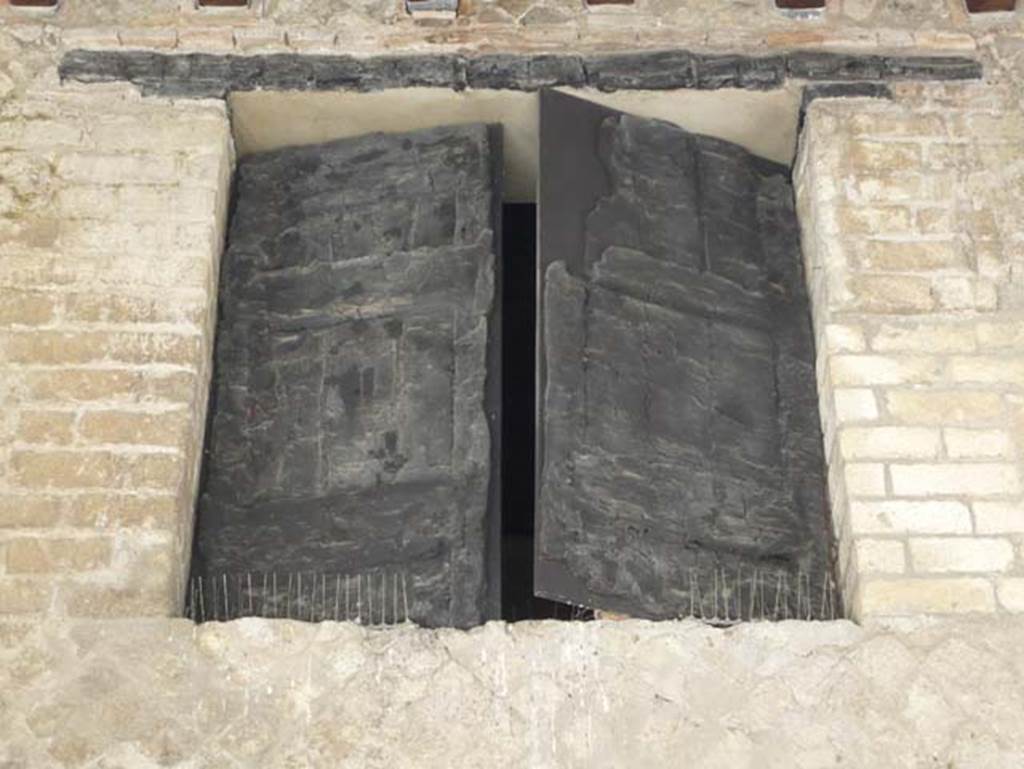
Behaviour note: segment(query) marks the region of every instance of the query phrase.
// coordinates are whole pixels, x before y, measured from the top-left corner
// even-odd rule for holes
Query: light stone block
[[[977,501],[972,504],[975,523],[978,533],[985,534],[1024,534],[1024,502],[1018,500],[1014,502],[991,502]]]
[[[982,497],[1019,494],[1021,490],[1020,478],[1017,466],[1012,464],[980,463],[962,464],[925,464],[891,465],[889,469],[895,494],[900,496],[921,497],[953,495],[962,495]]]
[[[989,538],[912,538],[909,542],[912,569],[918,573],[941,572],[1000,572],[1005,571],[1012,565],[1014,558],[1013,548],[1009,540]]]
[[[944,428],[943,433],[943,440],[949,457],[955,459],[986,458],[1012,458],[1014,454],[1014,446],[1010,434],[1004,430],[974,430],[959,428]]]
[[[903,533],[940,534],[969,534],[972,530],[970,512],[965,504],[955,501],[919,501],[886,500],[882,501],[852,501],[849,506],[852,531],[856,534],[899,534]]]
[[[841,423],[849,422],[868,421],[877,419],[879,414],[876,398],[872,390],[856,388],[842,388],[834,391],[836,419]]]
[[[879,463],[846,463],[844,469],[846,493],[851,497],[879,497],[886,495],[885,466]]]
[[[916,459],[937,457],[941,447],[940,434],[938,430],[928,428],[906,427],[844,427],[839,434],[840,448],[844,458],[850,460],[875,459]]]
[[[996,607],[993,586],[988,580],[977,578],[870,578],[862,581],[859,590],[859,600],[855,610],[862,617],[900,616],[926,614],[954,614],[974,612],[992,613]]]
[[[856,567],[859,573],[863,574],[874,573],[903,573],[906,569],[906,561],[903,540],[891,540],[858,538],[854,544]]]

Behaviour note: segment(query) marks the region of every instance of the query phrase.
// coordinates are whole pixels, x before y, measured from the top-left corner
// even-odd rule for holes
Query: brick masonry
[[[830,466],[834,518],[839,534],[845,590],[857,617],[921,613],[1019,610],[1024,537],[1024,493],[1021,442],[1024,437],[1024,275],[1018,249],[1023,231],[1015,202],[1024,186],[1024,174],[1015,159],[1021,152],[1020,114],[979,99],[986,89],[970,89],[959,99],[942,90],[893,103],[860,100],[817,102],[809,108],[796,174],[817,331],[819,388]]]
[[[459,62],[491,55],[497,84],[529,54],[571,64],[640,48],[698,52],[704,59],[738,52],[771,62],[801,51],[799,77],[816,77],[828,63],[828,79],[877,77],[884,65],[918,56],[958,56],[984,62],[983,83],[890,83],[893,103],[819,98],[809,105],[797,177],[819,347],[819,382],[846,593],[860,619],[927,613],[1024,611],[1024,534],[1020,445],[1024,431],[1024,334],[1021,330],[1020,195],[1022,29],[1017,14],[968,19],[959,0],[832,1],[824,14],[780,14],[769,0],[708,5],[704,0],[638,0],[634,7],[591,10],[568,0],[481,0],[463,3],[456,22],[416,21],[390,0],[351,4],[314,0],[258,0],[247,10],[197,10],[189,0],[66,2],[55,12],[0,7],[0,346],[4,365],[0,397],[0,613],[6,616],[174,614],[179,610],[207,388],[214,284],[231,166],[230,134],[223,102],[141,98],[135,88],[116,83],[60,83],[57,64],[72,49],[252,57],[305,54],[335,57],[449,55]],[[530,64],[526,76],[543,79],[548,76]],[[819,51],[857,56],[818,58]]]
[[[0,403],[0,615],[169,615],[179,611],[190,546],[195,481],[205,420],[214,289],[233,158],[225,110],[222,104],[191,105],[186,109],[121,95],[104,99],[58,94],[8,102],[0,119],[0,151],[6,171],[0,190],[0,358],[4,360]]]

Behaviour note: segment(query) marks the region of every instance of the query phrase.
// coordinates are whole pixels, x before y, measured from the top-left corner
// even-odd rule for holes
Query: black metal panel
[[[238,168],[236,201],[222,273],[211,422],[205,476],[199,505],[195,573],[201,575],[289,572],[402,575],[411,618],[424,625],[471,626],[498,612],[499,475],[491,471],[500,461],[500,275],[498,258],[500,134],[497,128],[477,124],[392,135],[379,134],[320,145],[280,150],[243,159]]]
[[[762,591],[786,583],[784,616],[817,614],[822,602],[806,599],[830,584],[831,542],[814,370],[814,351],[789,170],[754,156],[738,146],[549,91],[541,98],[539,371],[537,593],[558,600],[655,619],[697,613],[698,592],[729,584],[730,602],[748,601],[760,576]]]

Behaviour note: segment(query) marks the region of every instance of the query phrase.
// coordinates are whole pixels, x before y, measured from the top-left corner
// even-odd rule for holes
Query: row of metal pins
[[[689,611],[687,616],[715,623],[729,623],[745,621],[816,620],[835,620],[839,614],[835,584],[830,574],[822,575],[820,586],[813,584],[812,575],[804,572],[793,573],[755,569],[746,572],[739,568],[733,573],[725,569],[715,569],[710,576],[704,570],[689,569],[688,599]]]
[[[403,573],[335,574],[304,572],[283,573],[230,574],[191,578],[185,615],[197,622],[226,621],[243,617],[276,618],[309,621],[351,621],[368,625],[390,625],[408,622],[410,618],[410,600],[407,576]]]

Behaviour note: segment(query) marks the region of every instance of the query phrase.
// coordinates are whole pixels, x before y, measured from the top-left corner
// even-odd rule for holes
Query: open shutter
[[[332,618],[343,601],[352,617],[359,599],[364,622],[410,618],[424,625],[471,626],[497,613],[496,547],[489,540],[497,530],[497,461],[500,396],[497,231],[500,212],[500,135],[495,127],[472,124],[396,135],[379,134],[271,152],[242,159],[237,171],[237,199],[223,265],[210,436],[199,509],[195,574],[243,591],[228,601],[252,602],[245,585],[256,580],[255,613]],[[262,611],[266,574],[279,575],[274,603]],[[306,582],[304,592],[284,586],[285,574]]]
[[[555,92],[544,92],[541,103],[538,471],[539,475],[535,589],[539,596],[650,619],[692,615],[733,619],[767,615],[786,616],[816,616],[829,611],[830,539],[814,371],[814,352],[789,171],[729,143],[693,134],[668,123],[632,116]]]

